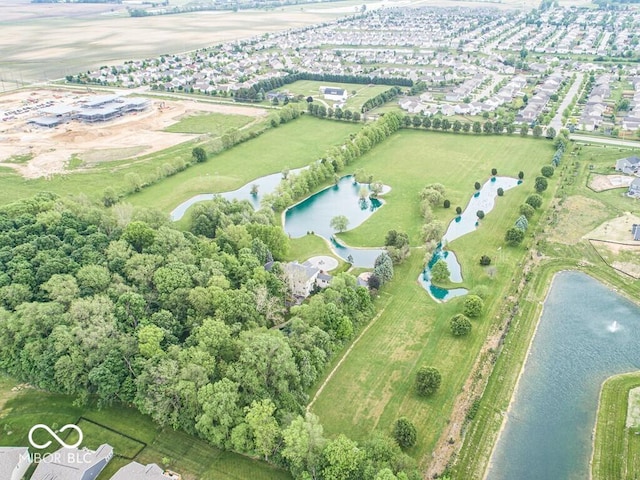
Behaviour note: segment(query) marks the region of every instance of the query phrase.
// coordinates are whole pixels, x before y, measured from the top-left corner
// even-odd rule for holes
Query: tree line
[[[194,208],[192,231],[183,232],[173,229],[164,214],[119,204],[108,210],[78,198],[71,202],[45,192],[0,209],[0,369],[42,389],[73,395],[79,403],[134,405],[158,423],[202,437],[215,446],[255,456],[289,469],[296,478],[340,479],[419,478],[415,465],[388,436],[375,437],[360,445],[343,436],[328,441],[315,417],[304,414],[308,392],[332,357],[375,312],[370,295],[350,274],[338,274],[328,288],[313,296],[306,304],[288,309],[291,286],[282,264],[289,242],[271,210],[254,211],[250,203],[217,199]],[[270,260],[276,261],[269,272],[263,266]]]
[[[400,116],[391,111],[375,122],[365,126],[354,136],[342,145],[329,150],[323,158],[313,164],[308,168],[294,175],[288,175],[278,186],[275,192],[263,197],[263,206],[276,210],[282,210],[316,190],[321,185],[329,181],[337,181],[341,172],[356,159],[387,138],[400,128]]]

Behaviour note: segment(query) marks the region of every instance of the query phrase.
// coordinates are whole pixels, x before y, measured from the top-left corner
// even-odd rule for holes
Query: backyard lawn
[[[324,100],[318,89],[322,86],[327,86],[338,87],[344,89],[348,92],[348,97],[344,108],[360,112],[362,105],[369,99],[391,88],[389,85],[370,85],[342,83],[325,82],[305,80],[300,80],[285,86],[280,90],[287,90],[296,95],[304,95],[305,97],[312,96],[316,101]],[[333,107],[334,101],[328,100],[324,102]]]

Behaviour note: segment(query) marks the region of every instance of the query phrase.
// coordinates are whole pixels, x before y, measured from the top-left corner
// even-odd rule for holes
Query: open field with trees
[[[414,247],[408,260],[395,268],[394,279],[384,290],[384,311],[359,342],[325,388],[313,408],[329,432],[336,433],[347,427],[358,438],[366,438],[373,430],[390,431],[395,421],[404,415],[417,426],[417,444],[408,450],[417,459],[431,451],[451,416],[454,403],[464,384],[488,333],[493,331],[504,292],[510,287],[514,266],[522,261],[526,249],[504,247],[504,233],[518,217],[518,208],[533,190],[533,180],[543,165],[548,164],[554,150],[549,141],[506,137],[460,136],[449,134],[403,130],[355,162],[354,167],[392,187],[391,192],[385,195],[386,205],[359,228],[339,235],[349,245],[383,246],[386,232],[392,229],[408,233],[412,245],[422,245],[420,230],[424,221],[420,213],[420,192],[427,184],[442,183],[452,206],[465,206],[474,191],[474,181],[487,181],[495,167],[500,175],[517,176],[520,169],[525,172],[524,184],[506,192],[482,221],[478,230],[450,243],[461,264],[464,278],[463,286],[485,292],[485,311],[481,318],[472,320],[473,330],[466,337],[455,337],[450,330],[449,318],[461,312],[463,297],[441,304],[434,302],[416,280],[424,265],[424,249]],[[442,374],[442,385],[434,395],[426,399],[420,398],[414,390],[414,376],[422,365],[435,365]],[[434,216],[446,225],[455,217],[455,208],[445,209],[441,206],[433,209]],[[490,267],[482,267],[478,261],[483,254],[493,259]],[[334,408],[337,401],[343,406],[339,409]]]
[[[340,144],[352,133],[358,132],[362,125],[344,122],[324,122],[304,115],[301,118],[273,129],[252,140],[236,146],[215,156],[211,156],[208,161],[194,166],[140,192],[126,199],[134,205],[157,208],[168,213],[180,203],[199,193],[222,192],[236,189],[258,177],[288,169],[293,169],[308,165],[318,159],[332,146]]]
[[[497,168],[499,175],[516,177],[521,169],[525,174],[525,181],[523,185],[509,191],[496,204],[510,202],[509,197],[514,195],[519,198],[514,201],[513,222],[517,217],[516,208],[533,189],[533,180],[539,173],[541,166],[548,163],[554,150],[550,141],[525,139],[514,136],[459,136],[454,134],[408,130],[402,130],[353,164],[354,170],[362,169],[364,176],[370,175],[393,189],[384,197],[387,204],[359,228],[339,235],[347,244],[362,246],[379,246],[384,244],[384,237],[389,229],[407,232],[412,246],[422,245],[420,230],[424,222],[420,210],[419,194],[426,185],[436,183],[444,185],[447,199],[451,201],[451,207],[447,209],[440,207],[432,209],[435,218],[446,224],[455,217],[456,205],[464,208],[474,192],[474,181],[483,183],[491,177],[491,168]],[[490,224],[497,211],[491,211],[485,223]]]

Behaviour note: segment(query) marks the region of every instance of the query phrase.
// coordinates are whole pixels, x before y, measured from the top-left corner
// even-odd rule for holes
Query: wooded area
[[[317,417],[304,413],[308,392],[333,355],[375,312],[368,289],[356,286],[356,279],[347,273],[335,276],[330,287],[314,295],[306,304],[288,309],[288,281],[277,261],[270,272],[263,265],[270,260],[282,260],[289,240],[277,225],[273,211],[254,211],[249,202],[230,202],[219,198],[199,209],[197,225],[209,238],[173,229],[163,215],[118,204],[108,211],[81,199],[72,202],[44,192],[33,198],[0,208],[0,369],[43,389],[74,395],[81,402],[134,405],[159,423],[197,435],[219,447],[259,457],[290,469],[296,478],[357,479],[396,478],[419,478],[414,462],[387,436],[376,436],[361,447],[342,435],[332,441],[324,438]]]

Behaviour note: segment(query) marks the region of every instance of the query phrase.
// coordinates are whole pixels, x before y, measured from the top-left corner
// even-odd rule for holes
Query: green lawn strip
[[[292,169],[308,165],[319,158],[332,146],[341,144],[351,134],[356,132],[361,128],[360,124],[341,122],[330,122],[304,116],[297,120],[268,131],[259,137],[236,146],[184,171],[174,175],[127,198],[127,201],[135,205],[158,208],[168,213],[182,202],[199,193],[225,192],[236,189],[261,176],[278,172],[286,168]]]
[[[170,126],[164,130],[168,132],[179,133],[209,134],[215,137],[222,136],[225,132],[243,127],[255,119],[248,116],[242,115],[211,113],[202,115],[191,115],[181,118],[179,122]]]
[[[633,388],[640,387],[640,372],[612,376],[603,383],[600,398],[595,430],[594,449],[592,460],[592,473],[594,480],[615,480],[623,478],[637,478],[640,471],[640,466],[637,462],[640,452],[640,439],[638,439],[637,428],[626,428],[626,422],[629,392]]]
[[[73,398],[63,395],[47,393],[39,390],[27,389],[8,399],[0,414],[0,446],[28,446],[28,430],[35,424],[42,423],[57,429],[66,424],[78,422],[84,433],[83,446],[94,448],[103,443],[108,443],[114,447],[115,458],[100,476],[100,480],[108,479],[121,467],[131,461],[117,456],[133,454],[146,442],[146,446],[135,458],[135,462],[164,464],[163,460],[169,460],[169,468],[181,473],[186,480],[193,479],[211,480],[224,479],[233,480],[251,478],[270,480],[291,479],[288,473],[247,457],[218,450],[200,439],[182,432],[159,427],[150,418],[129,407],[116,406],[99,409],[94,406],[77,407],[73,403]],[[4,378],[0,382],[0,396],[16,382]],[[46,452],[57,450],[58,446],[52,445]],[[36,431],[34,438],[38,439]]]
[[[455,207],[460,206],[464,209],[474,192],[474,183],[478,181],[482,183],[489,179],[492,168],[497,168],[499,175],[516,177],[521,169],[525,174],[525,181],[523,185],[505,192],[505,199],[512,195],[522,196],[523,189],[532,194],[534,178],[540,175],[540,168],[549,162],[554,150],[550,142],[540,139],[525,139],[515,136],[482,136],[408,130],[402,130],[349,166],[354,170],[361,168],[393,189],[383,197],[386,204],[358,228],[338,235],[347,244],[357,246],[383,246],[385,234],[390,228],[408,233],[412,245],[421,245],[420,232],[423,222],[420,212],[420,201],[418,195],[425,186],[432,183],[442,183],[446,189],[446,198],[451,201],[451,209],[434,208],[435,217],[447,225],[455,216]],[[517,216],[517,204],[512,212],[514,222]],[[491,222],[492,211],[484,223]],[[500,205],[502,199],[497,199],[496,205]]]
[[[341,263],[345,263],[336,255],[331,250],[326,240],[319,236],[315,235],[307,235],[299,238],[291,238],[289,242],[290,246],[286,261],[292,261],[297,260],[301,262],[311,257],[322,255],[331,256],[337,259]]]

